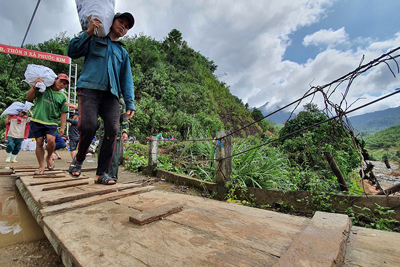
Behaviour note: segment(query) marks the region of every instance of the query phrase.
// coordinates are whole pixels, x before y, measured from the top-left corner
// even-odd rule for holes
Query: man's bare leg
[[[44,170],[45,170],[44,159],[45,152],[43,147],[44,145],[44,138],[42,137],[38,137],[40,138],[36,138],[36,148],[35,152],[39,165],[39,167],[37,171],[35,171],[35,174],[43,174]]]
[[[55,150],[55,136],[50,135],[46,135],[47,140],[46,151],[47,149],[47,154],[46,158],[47,166],[48,169],[53,169],[55,165],[54,162],[52,158],[53,153]]]

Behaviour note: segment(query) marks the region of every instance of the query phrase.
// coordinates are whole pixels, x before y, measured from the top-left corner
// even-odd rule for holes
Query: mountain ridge
[[[274,123],[275,124],[283,124],[289,119],[290,115],[292,119],[298,115],[295,113],[292,114],[292,112],[282,110],[272,115],[267,117],[266,119]],[[269,103],[270,102],[266,102],[266,103],[258,108],[264,116],[265,116],[271,113],[266,111],[266,108]],[[279,109],[280,107],[276,108]]]
[[[379,111],[367,113],[361,115],[357,115],[349,118],[349,120],[354,129],[355,129],[361,133],[364,132],[369,133],[373,133],[381,131],[386,129],[392,126],[400,125],[400,106],[395,108],[391,108]]]
[[[362,133],[373,133],[381,131],[386,129],[392,126],[400,125],[400,105],[399,107],[382,110],[349,117],[349,120],[352,126],[357,132]],[[282,110],[266,118],[268,120],[276,124],[280,123],[284,124],[291,114],[291,112]],[[271,113],[266,111],[268,102],[258,108],[262,113],[265,116]],[[294,113],[291,117],[292,119],[298,114]]]

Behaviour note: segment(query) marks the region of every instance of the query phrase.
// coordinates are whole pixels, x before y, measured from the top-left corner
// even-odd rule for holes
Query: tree
[[[314,170],[327,170],[327,164],[323,152],[328,151],[333,154],[342,172],[346,174],[352,171],[359,163],[358,155],[353,147],[353,143],[351,138],[342,127],[338,120],[332,120],[327,122],[289,136],[285,138],[281,141],[282,148],[287,152],[292,164],[304,168],[310,168]],[[296,118],[289,120],[281,130],[279,134],[282,137],[320,122],[327,120],[327,116],[323,112],[319,110],[315,104],[310,103],[304,106],[305,110],[300,112]]]
[[[186,138],[188,133],[194,133],[193,125],[202,130],[214,133],[232,125],[237,125],[241,122],[252,122],[250,111],[246,109],[240,99],[232,95],[227,85],[216,78],[213,73],[217,68],[217,64],[190,48],[177,29],[173,29],[162,42],[156,41],[152,37],[143,35],[125,36],[122,40],[131,60],[131,67],[135,91],[135,100],[136,112],[131,121],[130,132],[137,137],[146,137],[159,132],[170,133],[176,138]],[[25,92],[29,87],[23,80],[25,71],[28,64],[42,65],[50,68],[57,72],[69,73],[69,65],[32,58],[20,57],[10,78],[10,73],[15,61],[16,56],[7,54],[0,54],[0,66],[2,70],[0,74],[0,110],[5,108],[15,101],[25,102]],[[35,45],[26,45],[24,48],[57,54],[65,55],[70,40],[63,32],[49,40]],[[78,66],[78,76],[83,66],[83,57],[72,62]],[[245,130],[251,129],[255,132],[258,131],[257,127],[252,126]],[[9,79],[7,89],[4,87]],[[0,129],[4,131],[2,123]]]

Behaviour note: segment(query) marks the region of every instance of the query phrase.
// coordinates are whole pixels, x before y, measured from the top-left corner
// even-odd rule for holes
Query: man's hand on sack
[[[89,25],[87,31],[87,33],[89,36],[95,33],[95,31],[101,27],[102,23],[99,19],[95,18],[94,19],[90,19]]]

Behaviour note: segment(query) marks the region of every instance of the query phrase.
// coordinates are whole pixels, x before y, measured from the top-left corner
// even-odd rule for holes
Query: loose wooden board
[[[31,181],[25,185],[31,186],[42,185],[55,183],[71,181],[76,181],[80,180],[91,179],[87,176],[82,175],[81,177],[77,178],[73,178],[68,176],[58,177],[54,177],[50,178],[50,177],[39,178],[33,177],[32,181]]]
[[[23,176],[25,177],[20,177],[20,179],[27,189],[38,207],[41,208],[48,206],[56,205],[97,195],[106,194],[114,192],[121,191],[132,188],[140,187],[140,184],[123,184],[109,185],[110,186],[95,184],[91,178],[91,182],[87,185],[80,185],[58,189],[59,190],[43,191],[43,188],[47,188],[49,186],[45,184],[32,186],[28,186],[36,179],[31,176]],[[61,182],[62,186],[66,183]],[[59,183],[54,183],[55,185]]]
[[[87,185],[91,182],[90,181],[89,179],[79,179],[81,180],[73,181],[68,181],[56,183],[54,183],[42,188],[42,191],[48,191],[61,189],[65,188],[78,186],[83,185]]]
[[[66,172],[58,170],[48,171],[50,170],[45,170],[43,174],[41,174],[35,175],[34,173],[37,169],[37,168],[30,171],[26,170],[20,171],[22,172],[16,171],[15,172],[14,176],[20,177],[25,176],[31,176],[39,178],[46,177],[63,176],[68,175]]]
[[[63,204],[45,207],[39,211],[43,217],[53,215],[59,213],[68,211],[100,203],[105,201],[109,201],[117,199],[122,198],[136,194],[144,193],[155,189],[155,186],[147,186],[145,187],[133,188],[122,191],[117,192],[113,192],[108,194],[97,195],[69,202],[63,203]]]
[[[181,211],[184,205],[180,204],[176,204],[170,203],[139,213],[129,217],[129,220],[134,223],[140,225],[144,225],[155,221]]]

